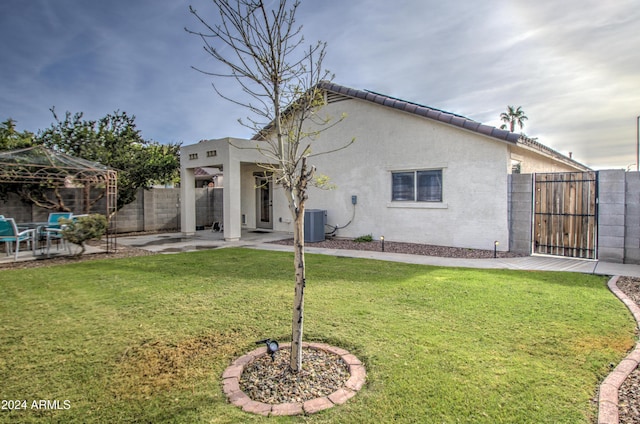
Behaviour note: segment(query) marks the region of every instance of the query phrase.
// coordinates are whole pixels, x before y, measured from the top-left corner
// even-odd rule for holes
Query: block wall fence
[[[598,223],[597,230],[598,252],[598,260],[617,263],[640,264],[640,172],[625,172],[621,170],[604,170],[598,172]],[[532,246],[532,228],[533,176],[529,174],[512,174],[509,181],[510,251],[530,255]]]
[[[598,171],[598,260],[617,263],[640,264],[640,173],[620,170]],[[122,233],[152,231],[180,231],[180,189],[155,188],[147,191],[140,190],[135,201],[125,207],[117,213],[117,232]],[[531,254],[532,242],[532,226],[533,178],[532,174],[514,174],[509,176],[508,208],[509,212],[509,250],[520,254]],[[197,188],[196,193],[196,227],[209,227],[215,222],[222,222],[223,210],[223,188]],[[17,222],[46,221],[49,210],[23,203],[17,196],[11,196],[0,203],[0,214],[15,218]],[[63,189],[61,191],[65,203],[77,214],[84,213],[82,189]],[[91,212],[104,213],[106,209],[103,199],[93,206]]]
[[[180,189],[155,188],[150,190],[139,190],[135,201],[127,205],[116,214],[118,233],[165,231],[180,231]],[[209,227],[216,221],[222,222],[222,211],[223,193],[221,188],[197,188],[196,193],[196,226]],[[17,222],[29,222],[46,221],[50,211],[33,205],[24,203],[15,195],[11,195],[8,199],[0,202],[0,214],[10,217],[15,218]],[[85,209],[82,189],[67,188],[60,190],[64,203],[69,207],[74,214],[83,214]],[[92,206],[90,212],[104,214],[107,209],[103,198]],[[92,198],[98,197],[100,192],[96,191],[92,194]]]

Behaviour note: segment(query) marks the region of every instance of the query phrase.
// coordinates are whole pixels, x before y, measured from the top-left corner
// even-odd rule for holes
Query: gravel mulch
[[[240,388],[252,400],[269,404],[294,403],[299,403],[329,395],[343,387],[350,376],[347,364],[337,355],[321,350],[302,348],[302,370],[297,373],[291,372],[289,367],[290,353],[289,349],[280,350],[275,353],[273,361],[270,355],[265,355],[257,358],[245,367],[240,379]]]
[[[628,376],[619,389],[618,394],[619,424],[635,424],[640,423],[640,369],[637,368]],[[623,277],[618,280],[617,284],[620,290],[624,292],[631,300],[640,306],[640,279],[627,277]]]
[[[475,259],[479,259],[494,258],[494,250],[489,250],[449,247],[411,243],[385,241],[384,246],[385,252],[411,254],[429,256]],[[382,243],[379,241],[361,242],[357,242],[351,239],[333,238],[329,238],[321,242],[306,242],[304,247],[313,247],[333,249],[343,249],[373,251],[382,251]],[[497,251],[497,258],[521,257],[526,255]],[[293,245],[293,239],[286,239],[272,242],[274,244],[289,245]]]

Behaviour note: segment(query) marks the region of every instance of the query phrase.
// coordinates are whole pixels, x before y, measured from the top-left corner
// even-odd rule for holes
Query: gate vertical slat
[[[591,247],[590,236],[590,227],[591,223],[588,214],[591,208],[585,207],[585,213],[583,216],[584,223],[585,223],[583,231],[584,243],[584,249],[585,255],[589,255]],[[585,205],[589,205],[591,201],[592,196],[591,195],[590,184],[585,184],[583,188],[584,194],[584,199]]]
[[[551,220],[552,224],[551,229],[551,255],[560,255],[559,226],[560,221],[559,217],[560,209],[560,199],[559,192],[562,186],[561,184],[551,184],[552,198]]]
[[[544,209],[542,205],[543,194],[542,192],[543,186],[537,184],[537,181],[534,181],[534,192],[536,197],[535,200],[536,209],[534,213],[534,226],[535,230],[534,239],[534,253],[539,253],[541,243],[540,242],[543,238],[543,217],[541,214]]]
[[[588,255],[589,251],[589,221],[588,217],[585,213],[582,217],[583,227],[583,231],[581,235],[582,239],[582,246],[583,252],[582,250],[583,255]],[[589,204],[590,199],[589,186],[583,183],[582,191],[583,193],[583,203]]]
[[[576,242],[575,238],[576,234],[576,214],[578,213],[578,209],[576,201],[576,181],[575,174],[570,175],[569,190],[569,212],[571,215],[569,218],[569,230],[567,233],[567,245],[571,247],[569,247],[569,254],[566,256],[570,256],[574,257],[578,254],[578,250],[576,248]]]
[[[583,233],[584,223],[583,217],[577,215],[576,220],[577,223],[576,228],[575,240],[576,252],[575,257],[583,257],[584,252]],[[583,211],[583,206],[584,198],[583,193],[584,181],[581,180],[576,182],[576,203],[580,209],[578,210]]]
[[[597,194],[597,184],[590,184],[590,198],[593,199],[588,205],[590,223],[589,226],[590,236],[589,234],[590,245],[590,249],[594,254],[595,259],[596,239],[597,235],[596,232],[596,228],[597,200],[596,202]]]
[[[552,216],[548,213],[552,212],[553,204],[553,192],[552,187],[547,184],[544,184],[546,198],[543,198],[543,203],[544,207],[543,211],[547,214],[544,215],[545,223],[545,242],[546,244],[544,253],[551,254],[551,247],[553,244],[552,235],[553,223]],[[548,180],[548,176],[546,176],[544,181]]]
[[[542,196],[541,191],[541,186],[537,184],[537,180],[538,176],[534,174],[533,183],[533,213],[532,238],[534,244],[533,249],[533,253],[538,253],[539,245],[539,241],[541,238],[541,229],[542,223],[540,218],[541,208],[541,200]]]

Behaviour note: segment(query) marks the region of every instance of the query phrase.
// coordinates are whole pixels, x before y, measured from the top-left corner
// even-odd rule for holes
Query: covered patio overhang
[[[196,144],[181,147],[181,231],[184,236],[194,236],[196,229],[196,182],[195,169],[205,167],[212,167],[220,169],[224,176],[223,201],[223,233],[225,241],[235,241],[241,238],[242,230],[259,228],[273,229],[273,190],[272,183],[266,179],[263,186],[257,184],[260,175],[264,176],[264,169],[259,164],[264,164],[266,159],[256,148],[256,141],[232,138],[225,138],[213,140],[204,140]]]

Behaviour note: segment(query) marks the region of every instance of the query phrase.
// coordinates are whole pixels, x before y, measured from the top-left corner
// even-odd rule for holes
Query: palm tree
[[[504,123],[501,127],[501,129],[508,129],[512,132],[514,132],[516,123],[520,128],[522,130],[524,126],[524,121],[528,119],[523,110],[521,106],[516,107],[508,105],[507,112],[501,113],[500,118]]]

